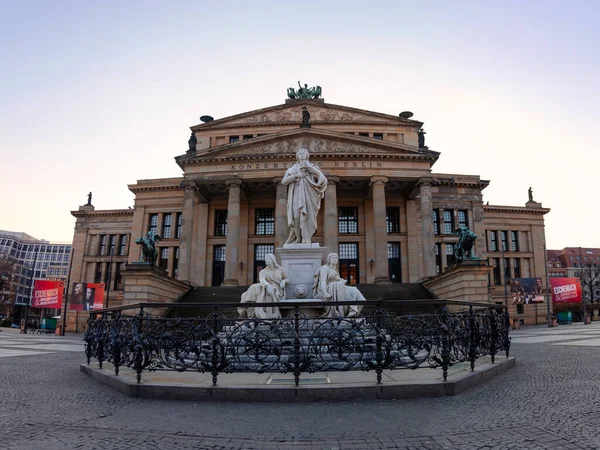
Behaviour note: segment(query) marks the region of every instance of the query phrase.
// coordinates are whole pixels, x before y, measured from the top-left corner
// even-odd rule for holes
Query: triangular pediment
[[[191,127],[192,131],[199,131],[257,125],[277,125],[301,123],[302,119],[302,108],[306,107],[310,113],[310,120],[312,124],[326,124],[339,123],[393,125],[393,126],[406,125],[417,130],[422,126],[422,122],[401,118],[397,116],[390,115],[344,106],[325,103],[317,100],[295,100],[285,104],[256,110],[216,120]]]
[[[306,148],[312,156],[337,156],[341,157],[362,155],[425,159],[435,162],[439,155],[438,151],[420,150],[416,147],[404,144],[377,140],[328,130],[313,128],[297,128],[267,135],[259,138],[244,140],[222,146],[200,150],[192,154],[187,154],[176,158],[178,163],[189,164],[189,163],[227,159],[239,159],[273,157],[293,157],[300,148]]]

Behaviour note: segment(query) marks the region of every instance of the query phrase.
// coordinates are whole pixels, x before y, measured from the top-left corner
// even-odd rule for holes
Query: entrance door
[[[339,243],[339,261],[338,266],[341,278],[346,279],[348,285],[356,285],[359,281],[359,266],[358,247],[358,243]]]
[[[212,282],[212,286],[221,286],[224,280],[225,263],[226,249],[226,245],[215,245],[213,248],[214,252],[213,261]]]
[[[400,248],[400,243],[394,242],[388,242],[388,256],[389,278],[391,282],[396,283],[401,283],[401,271]]]

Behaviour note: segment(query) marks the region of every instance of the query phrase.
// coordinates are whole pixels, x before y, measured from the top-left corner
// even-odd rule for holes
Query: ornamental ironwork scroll
[[[445,381],[449,367],[459,362],[469,362],[473,371],[476,359],[489,354],[493,362],[497,353],[503,350],[508,358],[510,346],[508,313],[493,308],[476,309],[471,306],[468,311],[452,313],[444,309],[432,314],[404,316],[393,316],[380,306],[367,315],[356,317],[323,318],[305,317],[297,305],[286,318],[278,319],[240,319],[228,317],[215,306],[215,311],[206,317],[188,318],[174,318],[152,317],[143,311],[133,316],[122,315],[120,311],[92,312],[84,338],[88,365],[94,357],[98,362],[101,369],[104,362],[112,363],[116,375],[123,366],[134,369],[139,383],[144,371],[168,370],[181,372],[192,371],[211,374],[215,386],[220,373],[248,372],[259,373],[273,372],[292,373],[297,387],[302,373],[357,370],[374,371],[379,384],[384,369],[442,368]]]

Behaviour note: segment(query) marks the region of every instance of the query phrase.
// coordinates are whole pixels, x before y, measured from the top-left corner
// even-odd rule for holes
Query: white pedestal
[[[318,243],[310,244],[285,244],[283,248],[277,248],[276,253],[278,260],[281,261],[281,265],[289,280],[286,289],[286,298],[290,300],[309,300],[313,298],[313,294],[312,289],[315,275],[323,263],[327,248],[323,247],[319,247]]]

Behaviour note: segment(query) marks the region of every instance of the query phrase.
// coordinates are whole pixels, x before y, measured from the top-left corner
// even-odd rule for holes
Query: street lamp
[[[587,316],[586,303],[585,301],[583,289],[582,290],[582,296],[581,301],[583,305],[583,321],[585,325],[587,322]],[[580,281],[583,280],[583,267],[584,269],[583,263],[582,250],[580,246],[579,248],[580,260]]]

